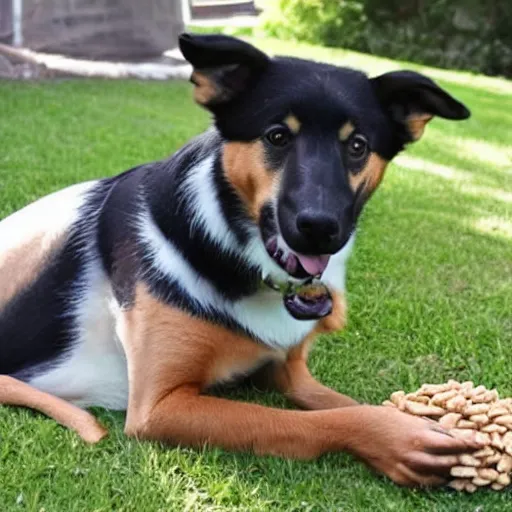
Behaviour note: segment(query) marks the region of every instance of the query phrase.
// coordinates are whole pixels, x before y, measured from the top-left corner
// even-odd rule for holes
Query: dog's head
[[[181,52],[194,68],[191,80],[195,85],[195,100],[213,113],[216,126],[224,140],[223,163],[226,176],[245,204],[249,214],[259,226],[263,240],[270,255],[290,276],[299,278],[321,274],[331,255],[339,251],[348,241],[364,204],[380,183],[387,164],[405,145],[420,138],[427,123],[435,116],[457,120],[469,117],[469,110],[425,76],[411,71],[395,71],[370,79],[363,72],[292,58],[271,58],[246,42],[228,36],[184,34],[180,39]]]

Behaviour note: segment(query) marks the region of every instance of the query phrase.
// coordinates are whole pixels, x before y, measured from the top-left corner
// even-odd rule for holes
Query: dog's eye
[[[283,126],[278,126],[272,127],[265,133],[265,138],[273,145],[277,147],[283,147],[289,144],[292,138],[292,135],[289,129]]]
[[[353,135],[348,142],[348,149],[347,147],[348,155],[352,161],[356,161],[360,160],[366,157],[368,150],[368,142],[364,136],[359,134]]]

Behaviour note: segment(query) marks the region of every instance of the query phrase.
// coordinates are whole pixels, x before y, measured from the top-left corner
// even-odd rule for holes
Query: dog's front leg
[[[267,349],[229,330],[192,317],[157,301],[142,287],[138,287],[134,306],[130,310],[123,312],[118,331],[127,353],[130,384],[129,406],[125,430],[128,434],[143,439],[155,440],[190,446],[213,445],[227,449],[296,458],[309,459],[331,451],[347,451],[359,457],[400,484],[413,485],[441,484],[449,473],[449,468],[457,463],[458,455],[479,448],[478,444],[454,438],[434,427],[433,423],[385,407],[357,406],[318,411],[291,411],[232,401],[200,394],[220,375],[226,375],[226,367],[238,371],[265,358]]]
[[[322,384],[312,376],[307,365],[310,348],[319,334],[337,331],[341,330],[345,325],[346,317],[346,303],[343,295],[331,290],[333,298],[333,312],[327,317],[321,320],[316,328],[301,344],[291,349],[287,355],[286,361],[272,364],[261,370],[254,380],[257,385],[276,389],[283,394],[293,403],[302,409],[311,410],[322,410],[357,405],[356,401],[350,397],[342,394]]]
[[[192,317],[186,313],[162,303],[153,297],[143,285],[138,285],[133,308],[122,312],[118,331],[127,354],[130,385],[128,410],[125,430],[127,434],[144,439],[150,439],[191,446],[199,446],[206,443],[232,450],[254,451],[259,454],[270,454],[296,458],[312,458],[328,451],[347,448],[341,420],[334,416],[330,417],[298,411],[282,410],[208,396],[201,394],[212,385],[232,375],[253,369],[272,354],[273,350],[223,327]],[[345,417],[347,431],[357,412],[353,412]]]
[[[177,445],[200,447],[206,444],[234,451],[247,451],[262,455],[275,455],[289,458],[308,459],[315,458],[329,451],[339,451],[347,448],[343,434],[343,421],[333,416],[310,415],[302,411],[283,410],[204,395],[200,395],[200,389],[195,385],[184,385],[170,392],[142,416],[135,414],[127,425],[126,432],[140,439],[156,440]],[[350,431],[352,422],[355,426],[356,410],[345,416],[345,428]]]
[[[256,388],[264,390],[276,390],[281,393],[296,406],[306,410],[324,410],[357,405],[357,401],[322,384],[312,376],[307,365],[308,347],[313,336],[311,336],[303,343],[290,351],[285,361],[273,362],[263,367],[250,377],[250,381]]]
[[[323,410],[358,405],[358,402],[350,397],[342,394],[322,384],[313,377],[308,369],[306,359],[302,358],[289,358],[285,363],[276,365],[272,368],[274,373],[273,377],[277,390],[284,394],[290,401],[299,407],[306,410]]]
[[[458,463],[459,455],[473,451],[482,447],[473,442],[456,439],[434,429],[433,424],[422,419],[402,413],[392,408],[368,406],[357,406],[321,411],[300,411],[280,410],[253,404],[237,402],[215,397],[200,395],[197,385],[183,385],[171,391],[147,409],[142,416],[132,414],[126,430],[127,434],[143,439],[170,443],[176,445],[199,447],[206,445],[215,446],[234,451],[249,451],[259,455],[270,455],[301,459],[312,459],[328,452],[346,451],[355,455],[399,484],[409,486],[434,486],[446,483],[451,467]]]

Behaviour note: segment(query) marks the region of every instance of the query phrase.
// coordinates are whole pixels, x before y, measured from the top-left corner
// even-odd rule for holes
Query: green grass
[[[512,83],[465,74],[428,70],[444,79],[440,82],[471,107],[474,117],[463,123],[433,120],[424,137],[390,168],[382,186],[365,210],[348,276],[349,326],[344,332],[321,339],[310,357],[312,371],[321,381],[362,401],[378,403],[396,389],[412,390],[424,382],[443,382],[449,378],[468,379],[496,388],[505,396],[512,396],[512,316],[512,162]],[[48,512],[228,510],[267,511],[442,511],[511,511],[510,493],[479,492],[469,497],[442,490],[432,492],[404,490],[375,475],[347,456],[332,454],[314,462],[294,462],[212,450],[171,449],[148,443],[140,444],[122,436],[123,414],[97,411],[110,430],[110,438],[91,448],[50,420],[29,411],[0,407],[0,511],[44,511]],[[189,84],[91,81],[63,81],[48,83],[0,83],[0,217],[43,195],[77,181],[115,174],[138,163],[164,157],[208,125],[208,116],[192,104]],[[282,44],[279,53],[292,52],[342,63],[350,62],[375,73],[398,67],[398,63],[345,52]],[[259,402],[284,405],[282,398],[240,391],[236,396]],[[275,42],[257,41],[262,46],[276,47]]]

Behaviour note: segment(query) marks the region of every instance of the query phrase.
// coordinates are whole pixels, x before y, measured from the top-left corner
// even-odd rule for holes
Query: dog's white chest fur
[[[274,290],[262,288],[254,295],[235,301],[231,301],[223,297],[208,280],[201,276],[171,242],[165,238],[153,221],[148,212],[141,217],[139,227],[141,236],[145,241],[152,255],[154,267],[162,274],[173,279],[195,300],[205,309],[213,308],[228,315],[249,332],[269,346],[281,349],[287,349],[299,343],[315,325],[315,321],[300,321],[293,318],[284,307],[282,296]],[[333,289],[343,293],[344,287],[346,261],[351,251],[353,240],[351,239],[342,250],[332,256],[322,280]],[[286,278],[285,274],[268,256],[259,237],[255,237],[246,250],[252,260],[262,268],[262,276],[280,274],[281,279]]]
[[[274,290],[262,288],[257,294],[236,302],[228,308],[239,323],[255,334],[267,344],[276,348],[287,350],[301,342],[310,331],[314,328],[316,321],[295,320],[284,307],[282,295]],[[339,292],[344,292],[345,268],[345,262],[352,245],[352,241],[341,251],[332,257],[322,280],[333,289]]]
[[[62,363],[53,369],[38,376],[30,381],[31,385],[81,406],[101,406],[112,409],[125,410],[128,404],[128,378],[127,363],[123,348],[116,335],[116,325],[118,309],[108,280],[98,260],[93,260],[88,264],[87,273],[88,288],[77,297],[76,310],[76,338],[73,348]]]

